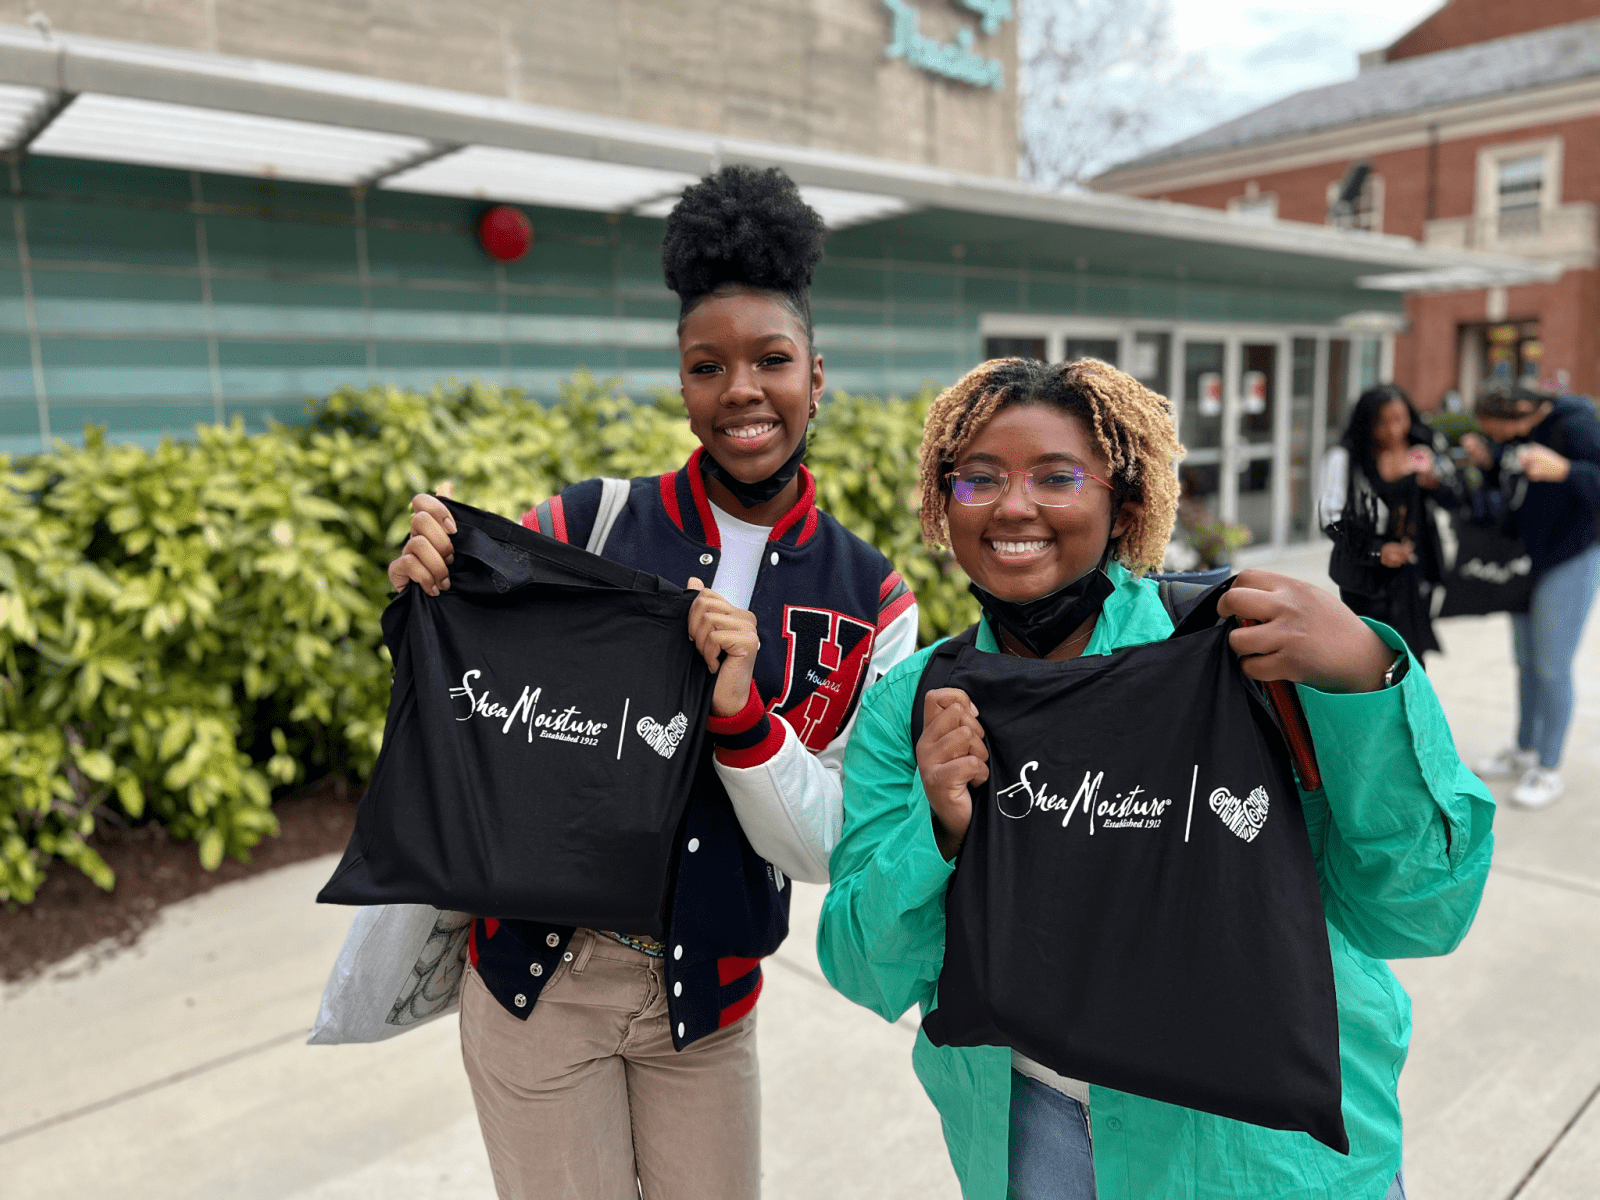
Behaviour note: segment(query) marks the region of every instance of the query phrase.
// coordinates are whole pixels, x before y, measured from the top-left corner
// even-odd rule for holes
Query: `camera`
[[[1526,473],[1522,463],[1524,453],[1529,443],[1514,443],[1506,446],[1502,451],[1499,464],[1501,471],[1510,473],[1519,474]]]

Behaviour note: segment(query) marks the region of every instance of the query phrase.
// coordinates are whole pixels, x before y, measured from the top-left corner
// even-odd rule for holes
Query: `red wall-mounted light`
[[[527,253],[533,242],[533,230],[530,220],[519,210],[510,206],[501,205],[490,208],[481,218],[478,227],[479,242],[488,254],[499,262],[516,262]]]

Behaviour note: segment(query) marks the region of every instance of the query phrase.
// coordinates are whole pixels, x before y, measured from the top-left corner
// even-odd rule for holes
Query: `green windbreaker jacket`
[[[1299,686],[1324,778],[1323,791],[1300,792],[1323,895],[1338,999],[1344,1114],[1352,1152],[1343,1157],[1302,1133],[1271,1130],[1092,1085],[1090,1105],[1098,1195],[1107,1200],[1382,1200],[1401,1162],[1401,1119],[1396,1087],[1410,1038],[1410,1001],[1383,959],[1448,954],[1471,927],[1491,861],[1494,801],[1461,762],[1427,674],[1414,666],[1397,686],[1374,693],[1341,696]],[[914,1004],[931,1011],[944,951],[944,898],[953,868],[938,851],[910,737],[909,710],[929,650],[902,662],[865,695],[844,762],[844,828],[831,860],[832,885],[822,911],[817,947],[826,977],[845,995],[892,1021]],[[998,1047],[936,1048],[919,1032],[913,1067],[941,1116],[947,1147],[967,1200],[1005,1200],[1011,1051]],[[1166,638],[1173,630],[1155,585],[1111,564],[1113,591],[1085,653],[1098,654]],[[1370,624],[1389,645],[1403,652],[1402,640],[1384,625]],[[992,653],[999,648],[985,624],[977,646]]]

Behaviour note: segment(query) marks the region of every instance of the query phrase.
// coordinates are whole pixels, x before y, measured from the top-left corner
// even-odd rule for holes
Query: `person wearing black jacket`
[[[1518,671],[1519,719],[1515,743],[1474,767],[1485,778],[1521,778],[1509,797],[1520,806],[1539,809],[1557,800],[1564,789],[1559,766],[1574,703],[1572,666],[1600,577],[1600,424],[1591,401],[1581,396],[1551,396],[1515,384],[1493,384],[1480,393],[1473,410],[1488,439],[1469,433],[1461,439],[1471,458],[1484,472],[1487,485],[1499,487],[1509,498],[1515,527],[1531,558],[1534,583],[1529,612],[1512,614],[1513,645]]]
[[[791,879],[825,883],[842,822],[841,762],[863,691],[915,649],[918,623],[914,597],[884,556],[815,506],[815,482],[800,461],[824,385],[822,356],[816,353],[807,291],[822,245],[823,224],[782,171],[729,166],[688,189],[668,219],[663,248],[666,281],[679,296],[680,381],[691,427],[702,444],[682,468],[657,477],[576,483],[527,512],[522,524],[578,546],[599,543],[604,557],[699,590],[686,630],[716,676],[706,754],[678,837],[663,911],[665,938],[479,915],[472,924],[461,1012],[462,1051],[501,1200],[586,1200],[642,1194],[656,1200],[746,1200],[759,1194],[759,1098],[754,1020],[763,977],[760,963],[786,936]],[[437,498],[417,496],[410,540],[388,571],[395,587],[448,588],[453,525]],[[620,510],[606,501],[623,488]]]
[[[1420,664],[1425,653],[1441,650],[1430,621],[1432,592],[1441,579],[1441,554],[1434,514],[1438,505],[1450,507],[1459,501],[1457,478],[1442,441],[1421,419],[1403,391],[1394,385],[1379,385],[1361,393],[1340,443],[1324,459],[1321,516],[1325,532],[1335,541],[1328,570],[1346,605],[1358,615],[1380,620],[1398,632]]]

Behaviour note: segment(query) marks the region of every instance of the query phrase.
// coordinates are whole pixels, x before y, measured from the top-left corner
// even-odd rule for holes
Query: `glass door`
[[[1305,541],[1311,534],[1313,520],[1313,434],[1317,356],[1317,339],[1313,337],[1295,337],[1291,343],[1290,434],[1288,441],[1289,538],[1293,541]]]
[[[1065,339],[1063,360],[1070,363],[1085,358],[1098,359],[1114,367],[1120,366],[1120,340],[1115,337],[1074,337],[1070,336]]]
[[[1237,522],[1251,529],[1253,543],[1259,545],[1275,541],[1275,450],[1278,419],[1278,344],[1246,341],[1241,348],[1233,465],[1237,481]]]
[[[1159,394],[1166,395],[1171,385],[1169,369],[1171,335],[1165,332],[1140,331],[1133,335],[1132,349],[1128,372],[1142,384]]]
[[[1187,527],[1218,522],[1223,517],[1221,490],[1223,454],[1224,369],[1227,349],[1223,340],[1185,341],[1182,348],[1183,384],[1178,430],[1187,452],[1180,465],[1180,521]]]

